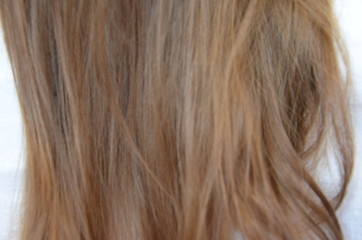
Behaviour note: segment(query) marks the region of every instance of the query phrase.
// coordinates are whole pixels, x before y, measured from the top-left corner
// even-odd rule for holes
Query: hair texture
[[[333,2],[328,0],[0,0],[1,18],[22,112],[26,142],[25,186],[19,240],[52,239],[92,240],[141,239],[209,240],[231,239],[238,233],[247,240],[274,239],[343,239],[342,231],[335,213],[345,193],[351,174],[353,158],[353,144],[348,101],[348,62],[342,46],[333,12]],[[338,193],[334,196],[327,196],[314,171],[331,150],[341,173]]]

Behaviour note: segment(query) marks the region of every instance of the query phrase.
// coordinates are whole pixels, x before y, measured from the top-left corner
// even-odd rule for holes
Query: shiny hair
[[[345,193],[351,174],[353,159],[353,143],[348,100],[349,71],[347,58],[341,42],[333,12],[333,2],[329,0],[31,0],[1,0],[0,5],[1,18],[22,112],[26,142],[25,186],[19,239],[69,239],[76,240],[157,239],[194,240],[229,239],[237,235],[249,240],[272,239],[343,239],[342,231],[335,213]],[[340,174],[340,187],[335,196],[327,196],[315,173],[318,164],[331,153],[338,163]]]

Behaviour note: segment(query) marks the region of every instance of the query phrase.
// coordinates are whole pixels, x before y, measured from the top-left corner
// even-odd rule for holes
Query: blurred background
[[[22,131],[21,118],[19,107],[12,75],[11,68],[4,43],[2,30],[0,28],[0,240],[7,239],[15,239],[15,231],[19,214],[23,161],[23,148],[24,148]],[[338,211],[338,215],[345,233],[346,240],[362,240],[362,132],[362,0],[335,0],[336,10],[336,14],[340,24],[342,35],[349,51],[352,69],[352,73],[354,88],[354,92],[351,105],[355,130],[356,156],[355,168],[350,186],[346,197],[341,208]],[[333,167],[323,166],[319,181],[333,189]]]

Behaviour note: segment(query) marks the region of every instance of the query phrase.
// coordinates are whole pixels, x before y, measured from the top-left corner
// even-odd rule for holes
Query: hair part
[[[22,112],[26,141],[25,191],[19,239],[95,239],[174,239],[183,240],[230,239],[236,231],[248,240],[271,239],[344,239],[335,212],[345,194],[351,174],[353,158],[353,145],[347,94],[348,78],[341,73],[338,56],[345,56],[330,0],[187,0],[150,1],[134,0],[111,0],[95,1],[1,0],[0,5],[1,18]],[[334,149],[334,156],[340,164],[341,186],[336,197],[328,198],[315,179],[314,170],[329,148]]]

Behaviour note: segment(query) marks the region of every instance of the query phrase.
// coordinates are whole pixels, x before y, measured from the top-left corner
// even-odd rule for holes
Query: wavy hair
[[[26,142],[25,184],[19,239],[25,240],[56,239],[87,240],[150,239],[201,240],[231,239],[237,235],[249,240],[272,239],[343,239],[342,231],[335,213],[345,193],[351,174],[353,159],[353,143],[348,100],[349,73],[347,60],[333,12],[333,2],[328,0],[0,0],[1,18],[22,112]],[[339,193],[328,197],[314,174],[318,165],[332,151],[341,173]]]

